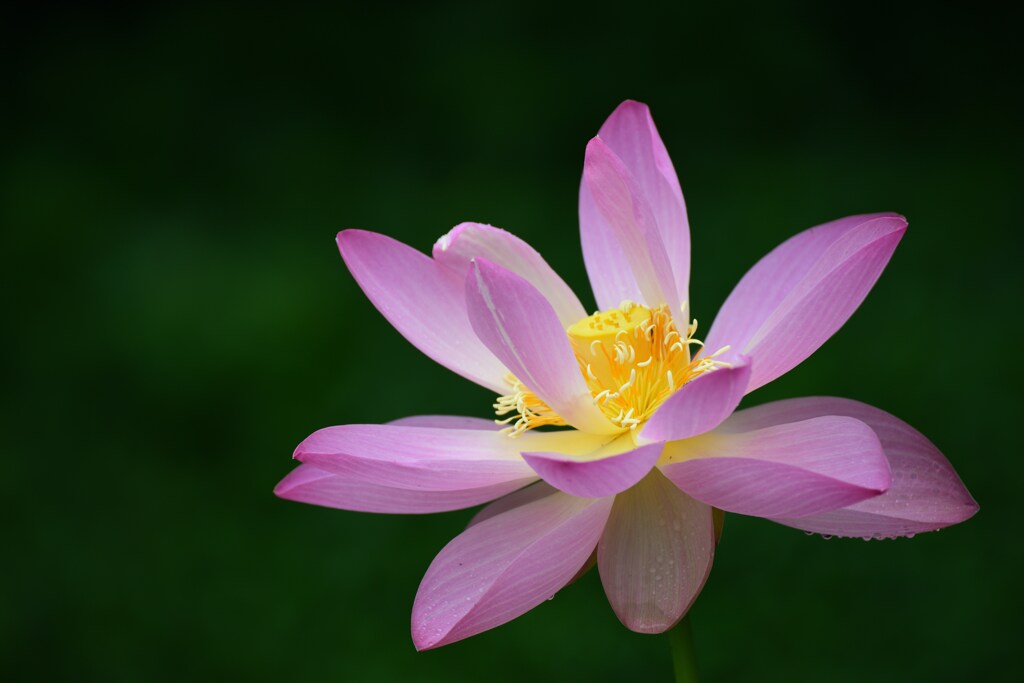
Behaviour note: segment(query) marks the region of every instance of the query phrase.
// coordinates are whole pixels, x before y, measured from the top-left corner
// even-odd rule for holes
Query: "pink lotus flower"
[[[508,232],[476,223],[462,223],[435,243],[432,259],[384,235],[350,229],[337,235],[342,257],[366,295],[398,331],[433,360],[500,395],[494,406],[501,423],[479,418],[427,416],[405,418],[385,425],[344,425],[318,430],[299,445],[294,456],[303,463],[274,489],[283,498],[349,510],[392,513],[423,513],[458,509],[493,501],[432,561],[412,607],[412,636],[417,649],[435,648],[501,625],[547,600],[595,560],[607,597],[622,623],[636,632],[660,633],[682,619],[711,572],[718,510],[762,517],[802,530],[836,536],[888,538],[935,530],[967,519],[979,509],[947,460],[923,435],[880,409],[840,397],[783,400],[734,413],[743,396],[794,368],[837,331],[869,293],[907,227],[903,216],[885,213],[849,217],[811,228],[784,242],[754,266],[730,294],[701,345],[688,306],[690,247],[686,209],[675,172],[646,106],[625,101],[587,145],[580,199],[581,238],[586,267],[601,312],[589,317],[575,295],[534,249]],[[537,431],[550,424],[568,428]]]

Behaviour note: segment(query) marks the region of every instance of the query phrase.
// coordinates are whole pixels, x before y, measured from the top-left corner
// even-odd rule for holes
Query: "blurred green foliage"
[[[748,404],[813,393],[846,396],[879,405],[921,429],[946,453],[982,506],[978,516],[957,528],[894,542],[827,541],[763,521],[730,515],[711,579],[691,613],[706,681],[925,681],[1014,680],[1003,664],[1020,644],[1022,549],[1016,540],[1022,466],[1020,442],[1010,429],[1020,417],[1021,97],[1013,17],[937,5],[791,3],[722,8],[714,3],[677,3],[667,10],[630,2],[571,11],[545,3],[463,3],[233,9],[218,3],[134,6],[106,12],[79,6],[39,6],[3,21],[7,79],[0,185],[6,314],[3,405],[5,554],[0,609],[0,677],[9,680],[565,681],[667,680],[671,672],[666,639],[633,634],[617,623],[594,573],[510,625],[434,652],[414,652],[407,624],[418,581],[433,556],[469,520],[469,511],[422,517],[365,515],[277,501],[270,493],[298,441],[318,427],[428,413],[486,415],[492,397],[409,348],[365,300],[335,252],[334,233],[347,226],[378,230],[425,250],[457,221],[478,220],[508,228],[533,243],[591,306],[576,233],[576,196],[585,143],[621,99],[648,101],[680,174],[693,228],[692,308],[705,327],[736,280],[761,255],[797,230],[851,213],[896,209],[909,217],[910,231],[873,293],[842,331],[796,371],[748,398]]]

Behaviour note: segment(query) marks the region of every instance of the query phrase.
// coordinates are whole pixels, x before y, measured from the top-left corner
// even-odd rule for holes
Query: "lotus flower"
[[[890,538],[934,530],[965,520],[979,509],[945,457],[922,434],[882,410],[844,398],[795,398],[734,412],[744,396],[797,366],[837,331],[863,300],[884,268],[908,225],[902,216],[890,213],[851,216],[809,229],[787,240],[752,267],[729,295],[702,344],[689,309],[690,240],[686,209],[676,174],[646,106],[629,100],[620,105],[587,146],[579,203],[583,256],[600,312],[589,316],[573,292],[534,249],[507,231],[465,222],[436,241],[432,258],[381,234],[349,229],[337,235],[342,257],[363,291],[389,322],[411,343],[441,365],[497,393],[496,418],[417,416],[382,425],[345,425],[320,429],[294,451],[301,464],[274,489],[283,498],[340,509],[387,513],[429,513],[490,503],[434,558],[412,606],[412,635],[417,650],[438,647],[501,625],[547,600],[595,561],[610,605],[625,627],[644,633],[663,632],[679,621],[699,594],[711,570],[719,511],[751,515],[821,535]]]

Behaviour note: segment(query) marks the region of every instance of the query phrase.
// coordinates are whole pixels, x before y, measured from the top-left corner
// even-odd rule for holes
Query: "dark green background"
[[[756,519],[729,516],[710,581],[691,613],[706,681],[1011,681],[1003,666],[1021,642],[1020,446],[1021,110],[1016,18],[935,6],[806,3],[780,7],[677,3],[669,12],[631,3],[568,10],[544,4],[463,3],[353,10],[233,9],[217,4],[103,11],[53,6],[6,16],[2,164],[0,168],[4,278],[3,518],[6,524],[0,616],[0,677],[9,680],[477,681],[667,680],[671,669],[665,638],[635,635],[616,622],[595,573],[509,625],[436,652],[415,653],[408,621],[418,581],[436,552],[464,526],[472,511],[420,517],[356,514],[282,502],[270,494],[299,440],[318,427],[430,412],[487,416],[491,395],[427,360],[404,342],[362,296],[337,255],[333,235],[347,226],[378,230],[423,249],[460,220],[504,226],[532,242],[592,307],[577,240],[576,196],[585,143],[622,98],[648,101],[681,177],[693,230],[692,308],[706,326],[735,281],[763,253],[798,230],[851,213],[896,209],[909,217],[910,231],[864,307],[812,359],[747,402],[811,394],[843,395],[879,405],[921,429],[947,454],[982,507],[975,519],[942,532],[893,542],[827,541]]]

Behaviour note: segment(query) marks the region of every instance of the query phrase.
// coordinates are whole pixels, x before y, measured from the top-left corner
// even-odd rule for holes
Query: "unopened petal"
[[[413,642],[419,651],[454,642],[506,623],[544,602],[569,582],[584,565],[597,544],[611,508],[612,499],[583,499],[555,493],[492,517],[470,527],[450,542],[436,557],[425,574],[416,596],[412,617]]]

